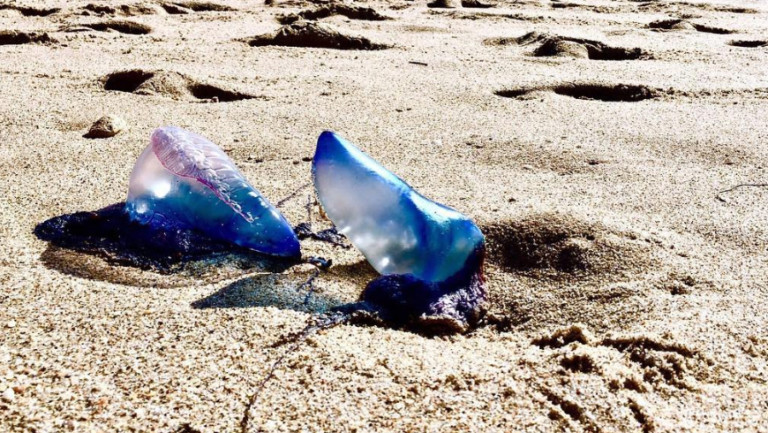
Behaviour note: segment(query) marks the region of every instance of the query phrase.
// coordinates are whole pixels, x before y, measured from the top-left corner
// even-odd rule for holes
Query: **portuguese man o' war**
[[[247,180],[239,171],[233,162],[218,146],[201,136],[177,127],[168,126],[156,129],[152,135],[150,143],[137,160],[131,175],[126,210],[132,220],[161,230],[175,230],[192,229],[200,231],[212,238],[224,240],[265,254],[294,258],[300,256],[300,244],[291,226],[280,212],[273,206]]]
[[[315,187],[320,203],[328,216],[342,234],[346,235],[382,276],[369,283],[360,298],[381,319],[406,326],[431,328],[439,332],[465,330],[479,320],[484,311],[485,291],[482,269],[485,251],[483,234],[469,218],[454,210],[423,197],[402,180],[352,144],[332,132],[326,131],[319,137],[312,167]]]

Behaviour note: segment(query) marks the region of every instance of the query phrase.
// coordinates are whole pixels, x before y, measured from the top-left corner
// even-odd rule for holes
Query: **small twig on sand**
[[[428,64],[423,62],[415,61],[410,61],[407,63],[411,64],[423,66],[428,66]]]
[[[253,406],[256,402],[270,380],[274,378],[276,371],[280,368],[287,358],[297,350],[301,344],[305,341],[313,334],[320,331],[332,328],[345,322],[349,319],[348,315],[340,313],[333,313],[327,315],[310,317],[306,326],[300,332],[289,337],[286,341],[293,340],[292,344],[285,351],[271,366],[266,376],[258,385],[254,393],[249,396],[243,416],[240,422],[240,433],[247,433],[250,420],[250,412]]]
[[[747,187],[757,187],[761,188],[764,187],[768,187],[768,183],[742,183],[744,184],[739,184],[735,186],[725,190],[719,191],[715,196],[716,199],[722,202],[727,202],[726,198],[721,197],[721,194],[734,191],[740,188]]]
[[[277,202],[275,205],[276,208],[279,208],[284,204],[295,197],[303,190],[312,184],[308,182],[302,185],[286,197]]]

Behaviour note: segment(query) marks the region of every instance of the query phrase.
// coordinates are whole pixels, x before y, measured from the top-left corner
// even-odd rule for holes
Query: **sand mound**
[[[46,44],[56,42],[46,33],[27,32],[15,31],[0,31],[0,45],[15,45],[33,43],[39,43]]]
[[[553,38],[547,40],[533,52],[535,56],[544,56],[565,57],[586,59],[590,58],[588,48],[583,44],[578,42],[557,38]]]
[[[507,221],[496,223],[483,227],[488,247],[488,261],[508,271],[523,271],[540,270],[573,274],[582,272],[587,273],[610,273],[635,269],[648,262],[641,250],[626,239],[596,224],[587,223],[564,216],[550,214],[534,215],[521,221]]]
[[[142,35],[150,33],[153,29],[151,27],[143,24],[130,21],[116,21],[108,21],[90,24],[86,24],[83,26],[99,31],[115,31],[120,33],[136,35]]]
[[[614,61],[629,60],[634,60],[651,57],[646,52],[639,48],[633,48],[611,47],[601,42],[568,37],[554,36],[545,39],[541,45],[534,52],[534,56],[562,56],[578,58],[587,58],[593,60],[610,60]]]
[[[173,15],[182,15],[194,13],[194,11],[190,9],[180,6],[176,4],[169,3],[165,3],[161,5],[161,6],[166,13]]]
[[[373,21],[380,21],[389,20],[392,18],[382,15],[373,8],[343,4],[332,4],[313,9],[305,10],[295,14],[286,15],[278,17],[278,21],[282,24],[290,24],[302,20],[315,20],[337,15],[344,16],[350,19]]]
[[[585,343],[593,340],[578,324],[599,329],[642,321],[654,313],[647,300],[656,293],[669,293],[666,288],[658,287],[656,281],[667,278],[666,274],[657,275],[664,252],[647,239],[639,239],[635,234],[615,231],[599,223],[584,221],[560,214],[538,214],[521,219],[496,222],[481,227],[486,236],[489,290],[487,323],[501,332],[524,329],[546,329],[554,326],[568,328],[563,331],[536,339],[534,344],[540,347],[561,347],[575,341]]]
[[[258,36],[247,41],[249,45],[254,47],[263,46],[279,46],[357,50],[375,50],[387,48],[385,45],[374,43],[362,36],[354,36],[341,33],[334,28],[324,24],[303,21],[299,21],[282,27],[275,33]]]
[[[223,88],[212,84],[199,82],[192,78],[180,73],[160,70],[154,71],[147,71],[139,69],[113,72],[102,79],[104,89],[133,93],[141,95],[160,95],[182,100],[213,100],[219,102],[229,102],[256,98],[257,96]]]
[[[505,37],[489,38],[484,40],[484,44],[489,46],[528,45],[541,42],[540,46],[532,53],[536,56],[557,56],[562,57],[585,58],[593,60],[634,60],[651,58],[650,54],[639,48],[612,47],[598,41],[536,32],[530,32],[518,37]]]
[[[443,8],[452,9],[456,8],[461,7],[461,3],[457,0],[434,0],[426,5],[430,8]]]

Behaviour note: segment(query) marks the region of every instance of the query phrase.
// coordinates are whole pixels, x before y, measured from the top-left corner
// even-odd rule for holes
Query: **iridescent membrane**
[[[137,160],[131,176],[126,208],[132,220],[163,230],[177,230],[190,229],[199,230],[211,238],[224,240],[266,254],[289,257],[300,257],[299,242],[291,226],[277,209],[273,206],[246,180],[229,157],[217,146],[200,135],[175,127],[169,126],[155,129],[150,143]]]

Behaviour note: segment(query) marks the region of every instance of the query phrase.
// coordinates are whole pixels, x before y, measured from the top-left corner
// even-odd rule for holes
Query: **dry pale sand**
[[[371,51],[248,45],[253,37],[278,30],[278,17],[318,7],[304,2],[221,1],[233,10],[154,3],[96,3],[113,7],[84,9],[88,1],[1,1],[0,30],[32,33],[0,33],[0,409],[1,432],[115,431],[206,432],[259,431],[627,431],[768,431],[768,257],[767,248],[768,188],[733,186],[768,181],[768,47],[730,45],[734,40],[757,46],[768,37],[768,6],[765,2],[693,3],[657,1],[499,2],[495,8],[429,9],[423,1],[356,2],[393,19],[376,22],[333,16],[318,20],[346,34],[360,35],[391,48]],[[355,142],[426,195],[474,218],[486,233],[491,253],[487,267],[490,312],[481,327],[464,335],[436,338],[382,327],[342,325],[313,335],[294,347],[289,338],[317,313],[354,300],[375,274],[358,252],[315,241],[303,241],[304,254],[331,258],[335,265],[316,280],[317,292],[304,304],[306,291],[296,289],[315,269],[306,263],[273,275],[235,255],[194,262],[166,274],[112,263],[102,257],[51,246],[33,234],[36,225],[58,215],[98,209],[125,199],[129,172],[153,129],[170,123],[204,134],[225,149],[251,181],[274,203],[308,181],[315,139],[323,129],[333,129]],[[576,57],[589,55],[582,39],[644,52],[640,59],[617,61],[542,55],[547,34],[578,39],[549,44]],[[131,129],[109,139],[83,139],[91,124],[105,113],[123,117]],[[306,221],[307,190],[281,208],[292,223]],[[247,412],[246,404],[281,356],[283,362]],[[132,69],[145,71],[117,76],[106,91],[107,74]],[[687,22],[659,24],[670,29],[650,29],[650,23],[681,17]]]

